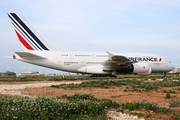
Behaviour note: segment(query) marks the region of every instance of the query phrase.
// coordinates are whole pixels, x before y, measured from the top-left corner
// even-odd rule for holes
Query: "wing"
[[[127,58],[124,56],[118,55],[114,55],[111,53],[107,51],[106,52],[108,53],[109,57],[109,59],[103,63],[104,68],[102,69],[105,70],[116,70],[121,69],[121,68],[129,65],[137,61],[132,61]]]
[[[42,59],[46,59],[47,58],[43,57],[27,52],[15,52],[18,56],[24,59],[38,60]]]

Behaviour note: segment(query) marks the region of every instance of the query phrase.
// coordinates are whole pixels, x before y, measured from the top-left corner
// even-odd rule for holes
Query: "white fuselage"
[[[16,59],[29,63],[37,65],[54,69],[64,71],[78,73],[97,74],[110,74],[113,72],[111,71],[104,71],[103,68],[104,67],[102,64],[109,59],[108,54],[105,52],[84,52],[58,51],[34,51],[30,53],[32,53],[43,57],[47,59],[38,60],[34,59],[24,59],[16,55]],[[124,56],[129,59],[133,61],[143,62],[147,62],[151,68],[152,71],[150,72],[167,72],[173,70],[174,68],[170,61],[163,57],[155,54],[139,53],[112,53],[115,55],[119,55]],[[122,71],[116,74],[120,74],[125,72]]]

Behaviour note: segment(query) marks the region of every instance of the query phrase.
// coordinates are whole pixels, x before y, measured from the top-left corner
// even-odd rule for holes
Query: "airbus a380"
[[[105,52],[84,52],[62,51],[56,51],[51,49],[50,47],[40,36],[21,15],[14,13],[7,13],[14,27],[16,33],[23,47],[24,52],[14,52],[17,53],[13,55],[13,58],[21,61],[41,66],[58,70],[76,73],[91,74],[99,76],[104,75],[114,76],[120,74],[131,74],[133,73],[142,76],[147,76],[152,73],[161,72],[167,72],[173,70],[174,68],[170,61],[160,55],[144,53],[112,53],[107,51]]]

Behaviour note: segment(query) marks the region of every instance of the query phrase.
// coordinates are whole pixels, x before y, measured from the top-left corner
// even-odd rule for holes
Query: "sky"
[[[180,37],[180,0],[102,0],[17,0],[13,1],[9,0],[1,0],[0,5],[0,71],[13,71],[18,74],[30,71],[38,71],[42,74],[46,74],[51,73],[60,74],[64,72],[36,66],[16,60],[12,59],[14,52],[22,52],[23,50],[8,16],[7,13],[17,13],[22,15],[28,22],[50,46],[52,49],[60,51],[90,51],[105,52],[105,51],[114,52],[149,53],[158,54],[163,56],[170,60],[176,68],[180,68],[180,57],[179,53]]]

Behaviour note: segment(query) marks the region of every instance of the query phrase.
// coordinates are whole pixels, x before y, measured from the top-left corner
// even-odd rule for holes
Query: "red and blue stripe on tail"
[[[48,45],[39,35],[28,23],[21,15],[14,13],[8,13],[8,15],[15,29],[15,31],[20,41],[23,45],[25,49],[24,49],[25,51],[30,50],[35,50],[42,51],[44,50],[49,51],[50,49],[50,47]]]

